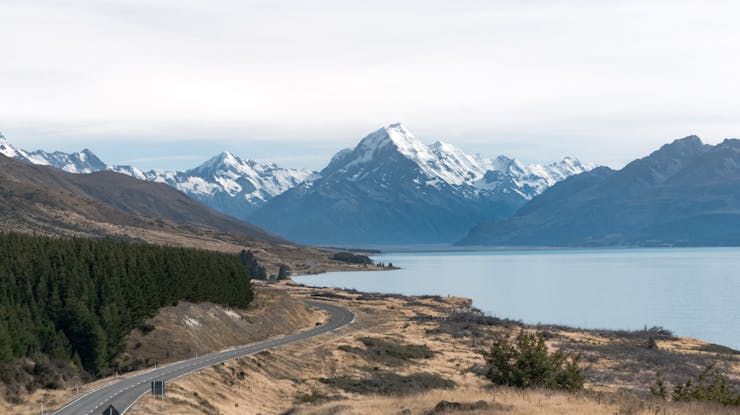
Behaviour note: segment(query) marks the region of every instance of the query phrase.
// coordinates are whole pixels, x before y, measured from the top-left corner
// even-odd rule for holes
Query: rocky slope
[[[460,245],[597,246],[711,246],[740,244],[740,140],[729,139],[715,146],[703,144],[697,136],[690,136],[665,145],[648,156],[634,161],[618,171],[601,168],[572,177],[552,187],[520,209],[512,218],[503,221],[483,223],[477,226],[461,241]]]

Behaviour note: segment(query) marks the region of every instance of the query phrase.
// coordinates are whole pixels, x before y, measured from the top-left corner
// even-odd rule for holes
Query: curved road
[[[111,404],[123,414],[127,410],[140,398],[151,390],[150,382],[156,380],[170,381],[179,377],[228,360],[303,340],[330,332],[351,323],[354,319],[354,314],[348,310],[334,305],[315,301],[304,301],[309,305],[322,309],[330,314],[330,321],[324,324],[305,331],[279,338],[268,340],[175,363],[148,371],[135,376],[121,379],[81,396],[52,414],[57,415],[100,415]]]

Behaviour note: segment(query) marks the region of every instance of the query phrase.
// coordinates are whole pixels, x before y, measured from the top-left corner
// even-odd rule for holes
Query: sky
[[[441,138],[471,153],[490,155],[506,154],[530,162],[553,161],[567,155],[616,168],[674,139],[696,133],[709,144],[740,135],[740,1],[714,1],[408,0],[208,0],[3,0],[0,4],[0,131],[18,148],[73,151],[88,147],[108,163],[133,164],[142,168],[188,168],[225,149],[244,157],[294,167],[321,168],[337,150],[350,146],[383,125],[400,121],[427,144]]]

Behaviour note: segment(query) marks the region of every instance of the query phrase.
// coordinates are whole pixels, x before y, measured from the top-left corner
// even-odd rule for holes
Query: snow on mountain
[[[152,181],[147,174],[143,171],[135,167],[128,165],[114,165],[108,167],[108,171],[109,170],[130,176],[136,178],[140,180],[148,180]]]
[[[255,209],[274,197],[312,177],[313,173],[307,170],[282,168],[272,163],[263,164],[252,160],[244,160],[228,152],[223,152],[213,157],[195,168],[185,171],[150,170],[145,172],[131,166],[111,166],[111,170],[145,180],[168,184],[215,209],[239,218],[244,219]]]
[[[81,152],[69,153],[57,152],[49,153],[42,150],[38,150],[31,152],[14,148],[0,133],[0,154],[25,162],[38,165],[48,165],[73,173],[90,173],[107,169],[107,166],[93,153],[90,150],[86,149]]]
[[[527,199],[531,199],[562,179],[593,169],[595,165],[582,163],[575,158],[567,157],[560,161],[549,164],[524,164],[517,160],[501,155],[494,159],[489,159],[479,155],[469,155],[453,145],[439,140],[428,146],[424,144],[399,122],[380,129],[370,134],[361,141],[354,150],[346,149],[336,154],[330,163],[331,171],[337,171],[341,174],[354,170],[361,170],[352,175],[353,180],[358,180],[370,174],[372,170],[378,167],[373,165],[385,149],[392,148],[416,165],[425,178],[425,184],[437,186],[444,184],[455,187],[471,186],[481,192],[500,191],[506,192],[515,191]],[[514,186],[507,189],[506,185]]]
[[[570,176],[592,170],[596,166],[591,163],[582,163],[575,158],[567,157],[560,161],[548,164],[532,164],[526,165],[517,160],[504,156],[500,156],[490,163],[492,168],[480,179],[475,182],[475,186],[479,189],[487,191],[515,191],[528,200],[541,193],[554,184]]]
[[[173,171],[157,170],[143,171],[133,166],[123,165],[108,166],[89,150],[73,153],[54,152],[50,153],[40,150],[30,152],[15,148],[0,133],[0,154],[33,164],[51,166],[73,173],[88,173],[105,170],[109,170],[128,175],[138,179],[168,184],[219,211],[244,219],[252,211],[273,197],[312,177],[313,173],[307,170],[297,169],[285,169],[271,163],[262,164],[251,160],[243,160],[227,152],[215,156],[196,168],[186,171]]]
[[[90,173],[107,169],[107,165],[100,160],[96,155],[86,148],[83,152],[67,153],[57,151],[52,153],[48,153],[42,150],[26,153],[27,158],[34,164],[43,165],[48,165],[73,173]]]
[[[0,132],[0,154],[4,155],[8,157],[22,160],[27,161],[27,159],[25,155],[10,144]]]
[[[568,176],[589,170],[591,166],[570,157],[549,165],[525,164],[504,155],[491,159],[478,155],[470,155],[451,144],[439,141],[427,146],[401,124],[395,123],[368,134],[353,148],[339,151],[327,166],[314,178],[273,198],[248,218],[255,223],[296,242],[325,245],[365,245],[450,243],[464,236],[465,230],[483,221],[506,219],[528,201],[556,182]]]
[[[219,189],[226,192],[233,197],[240,195],[249,200],[259,200],[264,201],[277,195],[309,178],[312,173],[307,170],[281,168],[272,163],[261,164],[251,160],[243,160],[225,151],[200,166],[186,172],[187,176],[200,178],[214,185]],[[208,189],[206,193],[212,193]]]
[[[452,145],[439,141],[430,146],[425,145],[400,123],[396,123],[380,129],[372,133],[359,142],[354,150],[344,150],[336,155],[332,161],[334,163],[345,162],[340,171],[345,172],[373,162],[386,150],[396,151],[418,166],[421,171],[431,184],[440,180],[450,185],[460,185],[468,183],[482,177],[485,172],[476,159],[466,154]]]
[[[401,124],[395,123],[379,129],[363,138],[355,147],[338,152],[320,173],[299,169],[285,169],[274,164],[242,159],[229,152],[220,153],[195,168],[185,171],[141,170],[133,166],[107,166],[88,150],[71,154],[39,151],[27,152],[15,148],[0,136],[0,153],[31,163],[49,165],[75,173],[85,173],[108,169],[140,179],[168,184],[216,210],[257,224],[297,242],[320,244],[413,243],[445,243],[460,239],[473,226],[483,221],[506,219],[528,201],[564,178],[590,170],[593,166],[568,157],[552,164],[526,164],[503,155],[493,158],[468,154],[451,144],[441,141],[426,145]]]

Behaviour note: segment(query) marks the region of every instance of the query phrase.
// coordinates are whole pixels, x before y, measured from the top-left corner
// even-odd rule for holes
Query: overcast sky
[[[441,138],[468,151],[492,155],[503,153],[528,161],[551,161],[567,155],[616,167],[673,139],[695,133],[711,144],[740,133],[740,1],[711,1],[405,0],[299,0],[294,1],[194,0],[2,0],[0,12],[0,130],[17,147],[71,150],[89,147],[109,163],[132,163],[141,167],[181,168],[192,166],[225,148],[242,156],[294,166],[320,168],[335,151],[348,146],[384,124],[400,121],[427,143]]]

